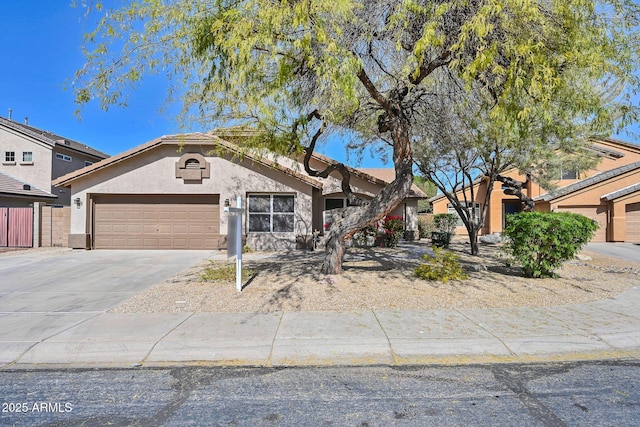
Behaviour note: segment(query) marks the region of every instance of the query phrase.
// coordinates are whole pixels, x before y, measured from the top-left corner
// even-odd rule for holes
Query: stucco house
[[[563,170],[555,183],[557,187],[554,191],[548,192],[530,180],[526,185],[525,194],[534,199],[536,211],[568,211],[582,214],[597,221],[600,225],[593,242],[640,242],[640,145],[609,138],[602,140],[594,141],[590,149],[597,154],[600,160],[594,169],[585,171]],[[504,226],[506,215],[521,211],[521,204],[517,197],[505,194],[502,190],[502,183],[495,182],[485,220],[484,226],[480,231],[480,235],[501,232]],[[455,211],[443,195],[439,195],[431,199],[434,213],[454,213]],[[475,203],[483,203],[486,192],[487,180],[480,179],[474,184],[477,197]],[[520,175],[515,170],[504,174],[525,182],[525,177]],[[467,233],[464,226],[459,226],[457,232],[461,234]]]
[[[61,176],[106,158],[108,155],[79,142],[24,124],[6,118],[0,117],[0,199],[0,207],[23,207],[32,206],[34,202],[42,202],[70,206],[71,199],[69,189],[53,186],[52,181]]]
[[[108,157],[108,155],[79,142],[24,124],[0,116],[0,247],[66,246],[69,224],[69,207],[71,200],[69,189],[52,185],[53,180],[65,174]]]
[[[241,196],[245,210],[243,229],[247,244],[254,250],[291,249],[309,246],[314,230],[323,231],[326,210],[344,206],[345,198],[340,189],[339,175],[334,174],[325,180],[311,178],[304,171],[302,164],[291,158],[247,152],[217,134],[193,134],[165,136],[61,177],[53,183],[70,189],[72,199],[79,202],[71,208],[69,247],[91,249],[218,249],[226,247],[228,215],[223,208],[228,205],[235,206],[236,198]],[[388,183],[357,169],[351,169],[353,190],[362,197],[371,198]],[[417,187],[395,212],[407,219],[407,233],[410,237],[417,234],[417,201],[425,196]],[[312,167],[319,168],[334,161],[320,154],[312,156]]]

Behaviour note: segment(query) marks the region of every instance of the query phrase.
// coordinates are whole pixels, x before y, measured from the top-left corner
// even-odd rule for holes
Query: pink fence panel
[[[0,237],[0,246],[17,247],[33,247],[33,208],[29,207],[14,207],[10,208],[2,208],[8,211],[2,212],[3,220],[0,220],[0,225],[6,232],[6,238],[4,242]],[[3,235],[5,232],[1,232]]]
[[[8,247],[8,209],[10,208],[4,207],[0,207],[0,247]]]

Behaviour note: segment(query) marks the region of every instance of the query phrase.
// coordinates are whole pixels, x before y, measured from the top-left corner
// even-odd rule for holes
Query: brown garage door
[[[640,243],[640,203],[631,204],[625,206],[626,215],[626,235],[625,242]]]
[[[94,199],[94,248],[99,249],[219,249],[219,195],[195,196],[162,195],[158,196],[136,195],[96,195]]]
[[[600,226],[591,242],[605,242],[607,234],[606,232],[607,228],[607,206],[600,205],[598,206],[562,206],[557,209],[560,211],[571,212],[581,214],[587,217],[596,220]]]

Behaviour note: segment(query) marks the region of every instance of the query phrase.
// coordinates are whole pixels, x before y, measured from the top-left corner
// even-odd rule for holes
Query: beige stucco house
[[[555,183],[557,187],[554,191],[548,192],[530,180],[526,187],[526,194],[535,200],[535,209],[539,211],[568,211],[582,214],[597,221],[600,225],[593,242],[640,242],[640,145],[609,138],[593,142],[591,149],[598,155],[600,160],[595,168],[587,171],[563,170]],[[521,211],[521,204],[517,197],[505,194],[502,190],[502,183],[495,182],[481,235],[502,232],[507,214]],[[432,199],[434,213],[455,212],[442,194]],[[487,181],[480,179],[475,184],[476,203],[483,204],[486,191]],[[522,181],[527,180],[515,171],[510,171],[506,175]],[[462,234],[467,232],[461,225],[456,231]]]
[[[35,201],[69,206],[71,199],[68,189],[52,185],[53,180],[68,173],[104,159],[108,155],[79,142],[24,124],[0,116],[0,206],[9,207],[21,207],[32,206]]]
[[[324,180],[309,178],[300,162],[292,159],[241,151],[238,146],[214,134],[195,133],[162,137],[64,176],[55,181],[55,185],[70,188],[72,199],[79,201],[71,210],[71,231],[68,244],[74,248],[110,249],[217,249],[226,247],[227,226],[229,215],[224,208],[228,205],[234,206],[239,196],[244,206],[243,231],[247,243],[253,250],[290,249],[308,246],[315,229],[322,232],[327,210],[344,206],[345,198],[340,189],[340,177],[335,174]],[[351,169],[354,192],[370,199],[388,183],[357,169]],[[425,195],[416,188],[396,211],[407,219],[407,231],[410,236],[417,234],[417,201]],[[319,168],[334,161],[321,155],[313,155],[312,167]]]

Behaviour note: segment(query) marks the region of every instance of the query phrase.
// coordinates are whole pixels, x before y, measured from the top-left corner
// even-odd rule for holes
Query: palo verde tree
[[[601,6],[590,0],[281,0],[166,0],[140,0],[111,11],[100,6],[101,20],[85,40],[87,63],[76,75],[75,84],[78,102],[85,103],[96,97],[104,107],[124,102],[123,93],[148,73],[161,72],[174,77],[171,95],[181,95],[186,118],[191,111],[214,126],[228,124],[249,126],[260,131],[253,145],[284,153],[304,155],[306,172],[320,178],[332,173],[342,173],[344,192],[351,202],[329,229],[322,272],[339,273],[347,239],[361,229],[383,217],[405,198],[413,181],[413,144],[421,139],[421,128],[415,125],[425,109],[433,103],[432,89],[437,81],[449,78],[486,89],[493,100],[492,114],[509,126],[528,114],[510,99],[525,93],[543,106],[550,100],[548,95],[566,84],[561,68],[570,64],[587,63],[594,67],[629,67],[635,58],[613,58],[627,37],[631,20],[637,17],[638,8],[632,0],[605,0]],[[348,170],[340,164],[323,171],[313,170],[308,161],[316,143],[331,132],[347,132],[359,141],[358,147],[386,146],[393,160],[396,179],[369,201],[360,201],[350,189]],[[601,10],[613,16],[609,22],[600,17]]]

